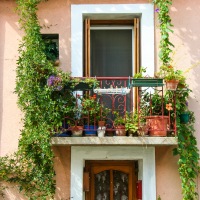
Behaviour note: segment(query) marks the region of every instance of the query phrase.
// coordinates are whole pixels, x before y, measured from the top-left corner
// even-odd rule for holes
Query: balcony
[[[163,79],[157,79],[148,78],[144,79],[133,79],[129,77],[95,77],[94,79],[98,81],[98,86],[95,82],[92,86],[83,88],[85,78],[80,78],[81,82],[82,88],[79,88],[79,84],[75,84],[73,88],[66,85],[63,89],[71,92],[73,100],[72,101],[71,110],[64,118],[62,127],[58,130],[56,132],[52,138],[52,145],[136,145],[176,145],[177,143],[176,132],[176,109],[175,105],[176,99],[176,92],[171,90],[167,97],[166,97],[163,90]],[[100,120],[105,122],[103,125],[98,124]]]

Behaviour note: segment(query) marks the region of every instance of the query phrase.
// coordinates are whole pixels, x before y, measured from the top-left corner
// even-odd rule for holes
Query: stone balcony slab
[[[138,146],[149,145],[153,146],[164,145],[176,145],[178,144],[177,139],[176,137],[122,137],[118,136],[116,137],[52,137],[52,145],[61,146],[59,145],[79,146],[84,146],[82,145],[88,146],[93,145],[97,146],[104,145],[115,146],[113,145],[134,146],[132,145]]]

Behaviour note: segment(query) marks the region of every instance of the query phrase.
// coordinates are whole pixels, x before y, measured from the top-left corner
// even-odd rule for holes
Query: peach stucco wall
[[[0,4],[0,154],[2,155],[12,152],[16,149],[19,135],[19,130],[21,126],[20,122],[21,114],[18,109],[16,104],[17,98],[14,93],[15,83],[15,75],[16,61],[18,57],[18,47],[20,38],[22,34],[19,30],[18,21],[18,16],[14,12],[16,5],[11,1],[1,1]]]
[[[8,153],[14,152],[17,148],[18,140],[20,133],[19,129],[23,126],[20,122],[22,115],[16,105],[17,98],[14,93],[16,61],[18,56],[18,45],[22,35],[17,22],[18,17],[14,10],[16,5],[14,0],[1,0],[0,5],[0,155],[2,156]],[[200,62],[200,49],[199,44],[200,30],[198,26],[200,23],[200,0],[175,0],[170,10],[172,19],[174,33],[171,38],[176,47],[173,59],[174,65],[179,69],[185,70],[199,62]],[[90,4],[101,3],[105,4],[110,3],[149,3],[148,0],[85,0],[50,0],[40,4],[38,14],[42,27],[42,33],[59,33],[60,67],[65,71],[70,71],[71,60],[70,47],[71,46],[70,39],[70,8],[71,4]],[[162,200],[181,200],[181,186],[177,166],[178,157],[174,157],[172,154],[173,147],[156,147],[156,169],[157,195],[161,196]],[[70,196],[70,147],[53,147],[55,154],[55,165],[57,186],[56,199],[68,199]],[[195,111],[196,119],[196,135],[198,139],[198,145],[200,148],[200,133],[199,129],[200,121],[198,117],[200,114],[200,92],[199,88],[200,68],[198,65],[187,72],[188,83],[193,91],[189,103],[190,108]],[[159,42],[159,31],[157,27],[155,29],[155,49],[157,53]],[[15,196],[15,192],[7,192],[8,199],[21,198]],[[159,60],[155,58],[157,65],[159,67]],[[156,26],[159,22],[155,20]]]

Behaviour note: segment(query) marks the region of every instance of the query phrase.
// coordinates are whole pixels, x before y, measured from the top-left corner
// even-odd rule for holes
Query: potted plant
[[[114,111],[114,118],[115,116],[114,121],[114,125],[116,136],[126,136],[126,131],[125,127],[126,121],[126,117],[121,114],[117,111]]]
[[[190,114],[191,114],[188,108],[188,101],[189,93],[192,91],[187,87],[183,88],[179,88],[178,92],[176,92],[176,106],[177,116],[181,117],[180,118],[180,122],[183,123],[188,123],[190,120]]]
[[[135,74],[131,81],[131,86],[134,87],[154,87],[163,86],[163,79],[161,78],[153,77],[149,77],[143,73],[146,73],[146,68],[142,67],[141,67],[139,72]]]
[[[87,90],[91,90],[99,86],[99,82],[96,78],[90,77],[80,78],[82,77],[70,77],[70,82],[69,82],[65,85],[65,89],[74,91],[78,90],[82,91]]]
[[[125,129],[127,132],[128,136],[136,136],[138,135],[137,130],[138,132],[138,114],[135,110],[135,112],[126,112],[126,118]]]
[[[98,122],[98,127],[97,134],[98,132],[98,137],[104,137],[106,132],[106,125],[107,127],[106,123],[108,115],[111,111],[111,109],[106,107],[103,103],[102,101],[100,108],[99,113],[98,112],[96,118]]]
[[[184,124],[188,123],[190,119],[190,111],[188,109],[188,101],[185,101],[185,105],[184,103],[183,106],[181,108],[182,112],[181,110],[180,117],[180,122]]]
[[[72,137],[79,137],[83,135],[83,128],[84,130],[83,123],[83,119],[82,121],[81,116],[82,118],[80,110],[81,108],[79,104],[78,103],[78,99],[79,95],[75,96],[77,97],[76,100],[76,104],[74,108],[73,109],[74,117],[72,121],[71,120],[70,128],[72,133]]]
[[[166,99],[165,99],[157,92],[151,94],[148,92],[144,92],[141,98],[140,107],[140,115],[145,127],[148,128],[149,134],[151,136],[166,136],[169,122],[169,117],[165,111],[164,107],[166,104]],[[146,123],[143,122],[146,120]],[[142,128],[141,126],[140,129]]]
[[[99,99],[97,99],[95,93],[93,96],[87,95],[81,98],[81,106],[82,104],[81,112],[84,119],[85,124],[84,122],[85,135],[88,136],[96,136],[97,130],[97,121],[99,117],[99,115],[98,115],[100,111],[101,107],[100,102],[99,104]]]
[[[165,81],[167,90],[176,90],[179,83],[180,86],[182,86],[186,85],[185,80],[186,82],[186,78],[183,74],[183,71],[179,70],[175,70],[171,65],[167,66],[164,66],[160,67],[160,72],[157,73],[158,76],[162,77]]]

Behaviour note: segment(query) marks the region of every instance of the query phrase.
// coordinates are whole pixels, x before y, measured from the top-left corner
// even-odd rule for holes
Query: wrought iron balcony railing
[[[95,77],[98,81],[98,86],[94,84],[93,87],[80,89],[77,84],[73,89],[74,105],[69,114],[65,116],[60,132],[63,134],[56,134],[62,136],[104,136],[102,135],[109,136],[113,135],[120,136],[176,136],[176,109],[175,102],[176,104],[175,92],[173,91],[165,95],[163,89],[163,79],[157,79],[148,78],[142,79],[135,79],[128,77]],[[104,124],[100,124],[100,121],[104,121]],[[84,77],[80,78],[84,80]]]

